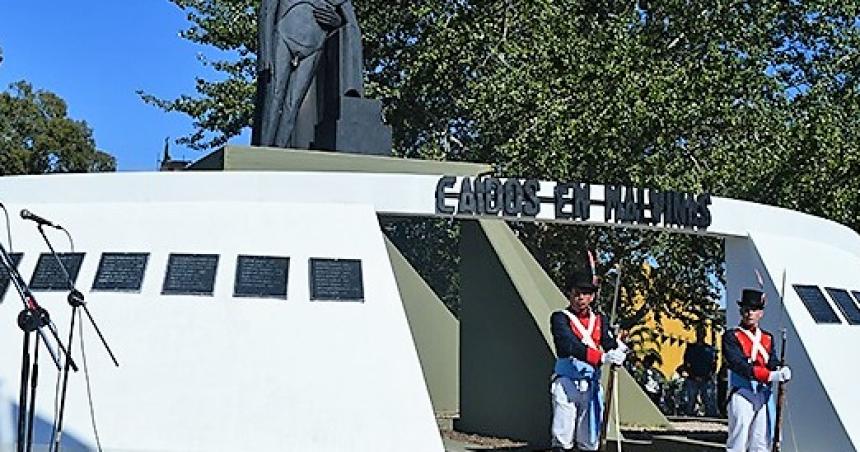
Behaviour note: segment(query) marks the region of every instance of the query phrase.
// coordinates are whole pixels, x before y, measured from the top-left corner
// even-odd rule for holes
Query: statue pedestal
[[[341,96],[338,101],[336,111],[316,125],[313,147],[320,149],[361,154],[390,156],[392,152],[392,136],[391,127],[386,125],[382,121],[382,104],[380,100],[355,97]]]

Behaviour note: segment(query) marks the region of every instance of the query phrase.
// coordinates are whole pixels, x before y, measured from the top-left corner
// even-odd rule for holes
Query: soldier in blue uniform
[[[550,390],[552,396],[553,414],[552,429],[552,445],[555,451],[571,450],[575,447],[584,451],[594,451],[598,449],[602,418],[603,398],[600,382],[600,368],[602,363],[622,364],[626,356],[626,346],[614,338],[607,317],[590,309],[597,289],[595,278],[589,273],[573,273],[564,288],[570,304],[567,308],[553,313],[551,317],[551,327],[557,358]]]
[[[741,317],[740,325],[724,333],[722,347],[726,365],[729,370],[729,395],[728,408],[729,428],[726,448],[727,452],[765,452],[771,450],[775,410],[772,383],[789,381],[791,377],[791,371],[787,366],[779,367],[772,335],[759,327],[766,301],[762,291],[751,289],[744,289],[739,304]]]

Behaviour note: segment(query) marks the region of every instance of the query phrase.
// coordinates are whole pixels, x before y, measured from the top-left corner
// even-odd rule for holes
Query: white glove
[[[617,349],[623,351],[621,352],[626,353],[629,351],[629,347],[623,342],[619,339],[616,339],[617,345]]]
[[[603,364],[611,362],[612,358],[611,357],[610,352],[605,352],[601,357],[601,364]]]
[[[616,365],[622,365],[627,355],[620,349],[616,348],[604,353],[601,359],[602,363],[610,363]]]
[[[786,382],[790,380],[792,376],[790,368],[787,365],[782,367],[778,368],[770,373],[769,380],[771,382]]]

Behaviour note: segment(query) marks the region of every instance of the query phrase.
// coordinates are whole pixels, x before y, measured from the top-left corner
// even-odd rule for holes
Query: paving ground
[[[628,452],[644,452],[648,451],[675,452],[717,451],[724,450],[726,434],[726,421],[721,419],[689,418],[672,418],[672,430],[650,430],[633,428],[622,429],[625,439],[621,445],[621,450]],[[474,435],[443,429],[442,434],[446,452],[497,451],[528,451],[541,450],[530,448],[525,444],[502,438],[493,438]],[[607,452],[614,452],[618,450],[616,443],[610,443],[607,448]]]

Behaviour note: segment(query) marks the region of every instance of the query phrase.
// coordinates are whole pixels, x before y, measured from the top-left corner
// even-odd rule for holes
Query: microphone
[[[39,216],[34,214],[26,209],[22,209],[20,213],[21,218],[25,220],[30,220],[36,222],[37,224],[52,227],[56,229],[62,229],[62,227],[53,223],[50,221]]]

